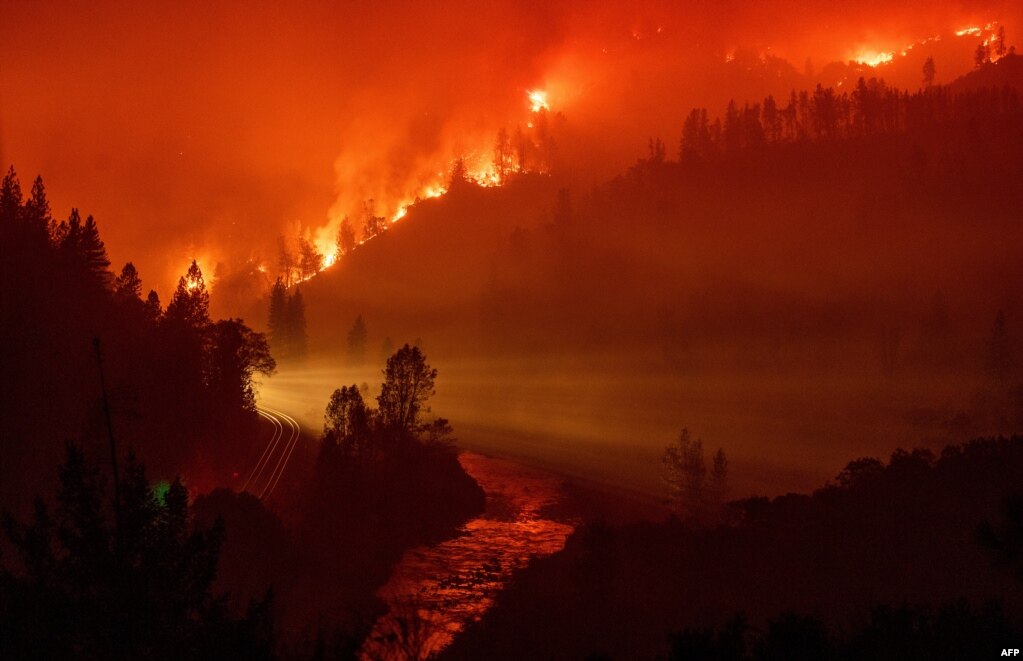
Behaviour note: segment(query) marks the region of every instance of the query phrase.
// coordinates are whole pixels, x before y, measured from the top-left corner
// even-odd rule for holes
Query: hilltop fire
[[[520,173],[549,173],[549,155],[544,153],[547,148],[547,115],[551,112],[546,90],[535,89],[526,91],[527,103],[532,117],[525,122],[525,130],[520,129],[514,139],[502,128],[496,131],[497,139],[493,146],[483,145],[478,149],[465,151],[450,161],[445,169],[437,171],[432,175],[433,181],[401,199],[386,216],[389,224],[394,224],[405,218],[411,208],[421,201],[441,197],[447,193],[451,177],[458,173],[467,181],[484,188],[500,186],[507,181],[508,176]],[[339,262],[335,238],[341,219],[316,232],[315,244],[323,257],[321,272]],[[366,235],[356,244],[360,247],[377,235]],[[527,162],[524,151],[540,152]],[[314,276],[310,275],[291,281],[296,285]]]

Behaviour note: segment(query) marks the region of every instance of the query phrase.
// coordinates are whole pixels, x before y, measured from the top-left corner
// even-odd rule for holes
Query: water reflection
[[[533,558],[560,551],[573,528],[572,523],[549,518],[544,509],[560,501],[560,482],[556,477],[526,468],[512,462],[465,452],[460,458],[462,465],[487,493],[487,506],[482,516],[467,523],[461,536],[431,547],[411,549],[396,566],[391,578],[379,593],[389,606],[389,612],[377,622],[362,652],[363,659],[423,659],[445,647],[467,622],[477,619],[493,604],[495,596],[516,569],[523,567]]]

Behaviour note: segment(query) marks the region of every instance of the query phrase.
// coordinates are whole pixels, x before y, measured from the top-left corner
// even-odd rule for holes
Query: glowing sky
[[[752,80],[738,67],[721,69],[739,49],[787,59],[798,72],[833,61],[882,57],[935,34],[998,20],[1014,29],[1023,10],[1014,2],[737,2],[304,3],[300,12],[280,3],[61,3],[16,1],[5,5],[0,26],[0,163],[16,165],[24,180],[42,173],[48,184],[55,213],[63,217],[73,204],[96,215],[116,267],[133,258],[145,282],[165,294],[193,256],[207,269],[216,261],[270,260],[279,233],[329,236],[340,217],[369,197],[396,213],[409,195],[442,179],[457,154],[488,159],[497,129],[525,122],[537,101],[528,92],[542,90],[552,113],[564,113],[572,132],[563,149],[584,182],[612,174],[643,152],[648,135],[663,135],[672,153],[685,110],[696,103],[716,108],[730,96],[757,97],[786,82]],[[967,57],[938,62],[938,82],[971,65]],[[903,82],[908,85],[919,76],[915,62]]]

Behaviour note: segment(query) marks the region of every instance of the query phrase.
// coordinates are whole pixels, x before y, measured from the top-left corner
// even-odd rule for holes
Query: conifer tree
[[[4,177],[0,186],[0,221],[6,225],[16,223],[19,219],[21,213],[22,203],[22,193],[19,180],[13,166],[11,166],[8,172]]]
[[[194,259],[190,265],[186,275],[180,278],[172,299],[167,308],[165,316],[168,320],[180,323],[194,330],[200,330],[210,325],[209,310],[209,296],[201,270]]]
[[[290,348],[289,355],[294,358],[304,358],[307,352],[307,336],[305,312],[305,305],[300,291],[297,287],[294,293],[288,297],[286,312],[287,317],[287,332]]]
[[[355,234],[352,224],[347,214],[342,220],[338,230],[336,242],[337,254],[339,257],[350,254],[355,247],[356,243]]]
[[[134,300],[141,299],[142,285],[141,280],[133,263],[129,261],[123,267],[120,274],[114,281],[114,292],[120,297],[126,300]]]

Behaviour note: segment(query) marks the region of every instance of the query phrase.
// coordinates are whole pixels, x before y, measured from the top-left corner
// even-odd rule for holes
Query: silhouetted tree
[[[837,477],[837,484],[843,488],[853,488],[868,484],[878,479],[883,473],[885,469],[884,464],[879,460],[875,458],[868,457],[850,461]]]
[[[0,184],[0,219],[6,225],[15,223],[19,221],[22,211],[22,193],[18,177],[13,166],[11,166]]]
[[[142,286],[142,282],[134,265],[132,262],[127,262],[122,269],[120,275],[114,280],[114,288],[115,294],[125,300],[132,300],[141,299]]]
[[[518,172],[526,172],[529,161],[529,156],[530,142],[522,129],[521,125],[517,125],[513,143]]]
[[[777,104],[773,96],[770,95],[765,98],[763,106],[763,128],[767,142],[772,143],[776,143],[780,141],[782,136],[782,117],[778,110]]]
[[[223,406],[223,410],[242,410],[255,411],[255,399],[253,391],[253,376],[257,373],[270,377],[276,370],[276,362],[272,356],[265,336],[248,328],[239,318],[217,321],[212,327],[213,345],[209,362],[207,383],[212,395]]]
[[[66,462],[61,468],[56,508],[52,511],[42,500],[37,501],[34,519],[26,525],[5,516],[4,529],[21,563],[21,573],[0,568],[0,656],[7,658],[49,658],[162,659],[194,658],[269,659],[273,654],[272,623],[269,617],[270,596],[261,604],[253,604],[246,619],[234,620],[212,590],[224,530],[221,523],[208,530],[192,529],[189,522],[188,493],[178,479],[160,496],[151,488],[142,465],[129,456],[122,483],[119,525],[110,519],[112,510],[97,471],[88,466],[81,450],[69,444]]]
[[[663,142],[660,138],[650,138],[648,144],[648,161],[652,164],[662,164],[664,161],[666,153],[666,148]]]
[[[922,69],[923,77],[923,84],[926,88],[932,86],[934,82],[936,74],[936,67],[933,56],[929,56],[925,62]]]
[[[55,229],[48,200],[46,195],[44,183],[41,177],[37,177],[34,181],[29,197],[24,204],[23,210],[24,220],[28,234],[36,249],[49,244],[52,233]]]
[[[458,158],[453,165],[448,185],[449,191],[456,191],[469,183],[468,174],[464,159]]]
[[[70,217],[59,225],[56,232],[60,253],[72,277],[88,283],[96,284],[104,288],[110,283],[111,275],[108,270],[110,263],[107,257],[104,243],[100,237],[95,221],[92,216],[88,216],[83,224],[77,209],[72,209]]]
[[[995,41],[996,46],[995,51],[996,55],[1000,58],[1004,56],[1007,51],[1005,40],[1005,31],[1004,26],[999,26]]]
[[[364,202],[363,217],[364,215],[364,230],[363,234],[366,239],[372,238],[382,233],[388,229],[387,219],[382,216],[375,215],[375,201],[371,199]]]
[[[366,354],[366,348],[368,336],[366,326],[361,315],[358,315],[347,335],[347,353],[349,365],[355,367],[359,367],[365,364]]]
[[[333,392],[326,408],[324,419],[323,441],[338,446],[349,456],[359,456],[365,454],[369,437],[369,414],[357,385],[353,385],[337,389]]]
[[[147,317],[154,322],[159,320],[162,315],[162,309],[158,294],[155,290],[150,290],[145,301],[145,309]]]
[[[180,324],[193,330],[199,330],[208,326],[210,322],[209,313],[209,296],[201,270],[194,259],[190,265],[186,275],[180,278],[177,287],[165,313],[165,318],[169,321]]]
[[[990,47],[984,43],[980,43],[977,47],[974,54],[974,60],[976,68],[980,68],[990,61]]]
[[[665,469],[665,481],[668,487],[670,500],[676,513],[694,519],[699,518],[704,503],[707,475],[702,440],[692,438],[688,429],[683,429],[677,441],[666,448],[662,458]]]
[[[434,393],[434,382],[438,371],[428,365],[423,354],[419,348],[406,344],[388,359],[386,367],[383,373],[385,378],[378,400],[378,407],[381,420],[385,427],[403,434],[416,430],[420,422],[420,415],[426,402]]]
[[[299,241],[299,267],[300,277],[304,280],[313,276],[323,268],[324,260],[323,256],[310,241],[300,236]]]
[[[340,223],[336,240],[337,253],[339,257],[350,254],[356,245],[356,241],[354,229],[348,216],[346,214]]]
[[[305,312],[305,305],[300,291],[297,287],[289,297],[287,303],[287,330],[290,348],[289,353],[291,357],[304,358],[307,352],[307,336]]]
[[[300,291],[297,287],[289,294],[282,277],[278,277],[271,287],[269,298],[269,308],[268,325],[270,346],[276,358],[282,361],[304,357],[307,349],[305,306]]]
[[[495,144],[494,157],[494,167],[500,182],[505,183],[508,174],[512,168],[512,153],[509,136],[507,130],[502,127],[498,132]]]
[[[288,338],[287,309],[287,289],[283,278],[278,276],[271,287],[269,295],[269,307],[268,322],[269,338],[274,351],[280,356],[287,353]]]
[[[454,431],[447,418],[437,418],[432,421],[424,424],[420,427],[420,431],[423,435],[422,439],[428,446],[440,446],[448,449],[452,448],[456,439],[453,436]]]
[[[290,287],[293,281],[298,262],[297,258],[291,250],[285,237],[279,235],[278,240],[278,265],[279,271],[286,287]]]

